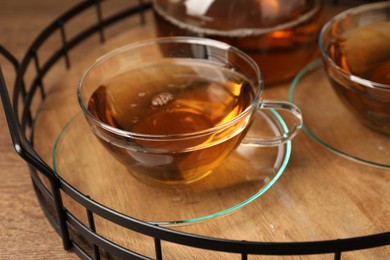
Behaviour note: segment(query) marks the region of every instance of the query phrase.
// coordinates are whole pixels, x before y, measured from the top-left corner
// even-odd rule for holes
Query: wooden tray
[[[282,242],[311,241],[355,237],[390,231],[390,192],[388,188],[390,181],[390,171],[369,167],[346,159],[322,147],[302,131],[293,141],[293,149],[290,161],[284,173],[272,188],[255,201],[229,215],[185,226],[174,226],[169,228],[199,235],[236,240]],[[76,87],[82,72],[99,56],[119,46],[140,40],[155,37],[153,23],[148,21],[146,27],[133,27],[101,46],[94,46],[91,52],[83,55],[83,59],[72,67],[69,71],[57,74],[56,79],[51,81],[45,102],[40,109],[40,113],[35,126],[34,144],[41,157],[50,165],[55,142],[60,132],[71,118],[80,111],[76,98]],[[153,240],[98,218],[95,223],[97,232],[108,239],[125,247],[154,257]],[[236,257],[236,255],[190,248],[164,242],[164,255],[169,259],[187,259],[192,257],[198,259]],[[381,247],[342,254],[347,258],[355,259],[369,257],[379,259],[390,258],[390,247]],[[288,99],[289,84],[279,86],[265,88],[265,98]],[[64,204],[74,215],[83,218],[85,211],[64,194]],[[115,194],[106,194],[120,201],[120,190]],[[151,21],[152,17],[148,15],[147,20]],[[317,258],[322,259],[324,255]]]

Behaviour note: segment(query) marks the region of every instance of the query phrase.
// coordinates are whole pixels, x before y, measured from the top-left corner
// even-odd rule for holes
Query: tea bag
[[[390,22],[383,22],[361,27],[344,33],[341,37],[343,38],[345,46],[344,46],[346,58],[349,68],[353,74],[373,81],[382,81],[387,79],[388,84],[390,80]],[[383,84],[387,82],[379,82]]]

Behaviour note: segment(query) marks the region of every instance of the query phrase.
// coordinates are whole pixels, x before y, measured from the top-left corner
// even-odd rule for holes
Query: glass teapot
[[[317,40],[321,26],[320,19],[322,8],[322,0],[247,0],[243,1],[237,0],[153,0],[153,6],[156,23],[157,36],[190,36],[205,37],[223,41],[242,50],[252,57],[258,64],[264,76],[264,80],[267,85],[279,83],[290,79],[317,54]]]

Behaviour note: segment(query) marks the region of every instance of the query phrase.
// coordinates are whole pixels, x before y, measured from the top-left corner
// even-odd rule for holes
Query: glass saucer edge
[[[320,138],[307,128],[305,121],[302,126],[302,130],[315,141],[327,149],[345,158],[367,166],[373,166],[382,169],[390,170],[390,165],[382,163],[376,162],[371,161],[357,156],[352,155],[337,148],[327,143]],[[294,93],[297,88],[300,81],[305,75],[313,70],[320,69],[323,63],[321,58],[318,58],[313,61],[307,65],[300,71],[297,74],[292,81],[290,87],[289,91],[288,98],[290,102],[294,102]]]
[[[274,185],[284,172],[290,159],[292,151],[292,141],[288,141],[278,146],[278,155],[275,162],[279,161],[279,167],[275,173],[275,175],[254,194],[248,198],[233,206],[210,214],[192,218],[166,221],[147,221],[135,218],[130,215],[121,212],[119,212],[125,216],[154,225],[165,226],[178,226],[198,223],[201,222],[230,214],[243,207],[246,206],[261,196]],[[81,111],[72,117],[63,127],[55,141],[52,154],[52,163],[55,174],[70,186],[77,190],[75,187],[60,176],[56,159],[60,142],[62,137],[66,130],[76,119],[83,115]],[[275,125],[273,127],[280,127],[279,131],[286,133],[290,130],[280,114],[275,110],[271,109],[270,112],[274,118],[274,120],[280,125],[276,126],[276,122],[272,122],[271,117],[266,119]],[[107,209],[111,209],[110,207],[94,200],[96,202]]]

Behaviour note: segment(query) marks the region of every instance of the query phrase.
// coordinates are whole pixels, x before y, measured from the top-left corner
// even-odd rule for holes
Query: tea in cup
[[[211,173],[240,144],[260,146],[277,145],[292,139],[302,126],[302,117],[298,108],[289,102],[269,100],[262,100],[263,83],[259,69],[255,62],[241,51],[224,43],[208,39],[184,37],[170,37],[148,40],[128,45],[113,51],[97,60],[84,74],[78,86],[78,99],[85,116],[93,132],[105,147],[128,168],[135,177],[149,183],[177,184],[190,183],[200,179]],[[244,139],[258,109],[279,109],[289,111],[296,122],[290,131],[285,135],[272,138],[253,137]]]
[[[320,47],[324,64],[329,80],[335,91],[342,100],[365,126],[382,133],[390,134],[390,1],[363,5],[350,9],[336,16],[332,19],[323,27],[320,37]]]

